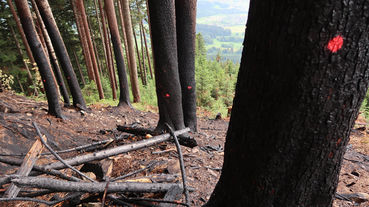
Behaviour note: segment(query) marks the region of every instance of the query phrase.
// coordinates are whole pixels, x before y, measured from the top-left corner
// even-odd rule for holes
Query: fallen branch
[[[170,139],[170,134],[166,134],[160,135],[133,143],[116,147],[114,148],[104,150],[88,154],[79,156],[66,160],[64,161],[70,165],[77,165],[84,164],[84,163],[96,160],[100,160],[109,157],[139,149],[154,145],[162,142],[167,141]],[[48,165],[43,166],[50,169],[61,169],[65,168],[63,163],[59,162],[58,162],[53,163]],[[188,128],[184,128],[186,129],[179,130],[175,132],[176,136],[187,132],[191,130]]]
[[[22,176],[27,176],[31,171],[35,163],[40,156],[41,153],[43,149],[43,147],[42,143],[47,141],[42,137],[40,137],[40,138],[36,140],[28,152],[16,174]],[[13,184],[11,184],[7,189],[4,196],[6,198],[12,198],[16,197],[20,190],[20,188],[19,188]]]
[[[99,193],[103,193],[106,187],[106,182],[93,183],[81,182],[73,182],[41,177],[21,177],[10,180],[18,186],[23,187],[29,187],[47,189],[56,191],[61,192],[80,192]],[[182,187],[181,185],[172,183],[168,184],[158,183],[132,183],[110,182],[108,188],[107,193],[122,192],[130,192],[151,193],[155,193],[164,192],[168,191],[170,187],[175,186]]]
[[[39,165],[34,165],[32,170],[33,170],[46,174],[51,175],[64,179],[71,181],[79,181],[79,179],[73,176],[70,176],[70,177],[59,171],[52,169],[46,169],[45,167],[37,166]],[[20,166],[22,162],[22,160],[5,158],[0,157],[0,162],[11,165]],[[1,183],[4,181],[1,179],[8,180],[5,178],[0,178],[0,185],[2,184],[7,184],[5,183]],[[33,171],[32,173],[29,174],[33,174]],[[10,181],[6,183],[8,183],[11,181],[9,180]]]
[[[186,186],[186,175],[184,165],[183,157],[182,153],[177,137],[174,132],[172,128],[171,128],[169,124],[165,123],[165,124],[169,131],[175,142],[176,148],[177,148],[180,165],[181,172],[182,176],[183,185],[185,196],[185,200],[187,205],[189,205],[189,194],[188,190]]]
[[[138,127],[131,127],[127,126],[117,125],[117,130],[119,131],[128,133],[137,135],[144,136],[148,134],[153,135],[159,135],[159,132],[157,132],[151,129],[149,129]]]
[[[32,123],[35,128],[38,135],[41,139],[42,144],[56,157],[59,161],[67,167],[74,171],[75,172],[79,175],[91,181],[91,182],[95,182],[95,181],[86,175],[82,173],[78,170],[64,161],[47,143],[42,139],[43,136],[40,131],[36,123],[34,122],[32,122]]]

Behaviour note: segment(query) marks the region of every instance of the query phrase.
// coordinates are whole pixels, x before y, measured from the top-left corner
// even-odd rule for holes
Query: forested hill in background
[[[197,5],[197,33],[201,33],[206,43],[207,53],[208,58],[212,59],[216,59],[217,56],[224,60],[228,59],[239,64],[242,50],[242,45],[245,29],[245,23],[247,19],[249,0],[198,0]]]

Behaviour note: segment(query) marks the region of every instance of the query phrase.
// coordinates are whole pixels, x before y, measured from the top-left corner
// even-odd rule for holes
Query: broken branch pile
[[[135,142],[89,153],[76,156],[65,160],[47,144],[47,137],[41,133],[37,124],[33,122],[34,127],[38,135],[37,139],[23,160],[0,155],[0,162],[7,164],[20,166],[16,174],[0,177],[0,195],[3,194],[0,202],[19,201],[27,201],[46,204],[51,206],[67,201],[70,206],[72,201],[74,201],[73,205],[79,204],[93,200],[100,200],[104,207],[105,202],[109,202],[121,205],[132,206],[131,204],[140,205],[149,205],[153,206],[153,203],[165,203],[160,206],[174,206],[174,204],[188,206],[189,197],[188,193],[189,189],[186,185],[186,178],[184,170],[182,154],[178,143],[177,136],[188,132],[190,128],[174,131],[168,126],[170,133],[158,135],[150,138]],[[107,158],[158,144],[170,140],[172,136],[175,141],[179,156],[183,184],[173,183],[176,177],[170,174],[160,180],[173,181],[165,183],[145,182],[145,178],[126,181],[120,181],[123,179],[148,169],[159,163],[154,162],[139,170],[114,178],[110,178],[111,175],[113,162],[109,162]],[[148,198],[127,197],[124,193],[135,194],[150,193],[163,194],[165,200]],[[43,155],[51,154],[55,157],[58,161],[43,165],[36,165],[37,159]],[[91,146],[106,145],[110,141],[101,141],[99,142],[90,144]],[[184,192],[186,203],[182,203],[178,201]],[[44,198],[49,194],[54,195],[54,199],[49,201]],[[71,169],[74,173],[70,175],[64,171],[60,171],[67,168]],[[47,148],[51,153],[42,153],[43,148]],[[80,148],[76,148],[64,150],[69,152]],[[85,172],[95,172],[95,177]],[[63,193],[63,198],[58,197],[57,193]]]

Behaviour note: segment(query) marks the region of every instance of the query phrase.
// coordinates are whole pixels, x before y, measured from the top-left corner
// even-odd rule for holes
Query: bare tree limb
[[[133,143],[116,147],[114,148],[104,150],[88,154],[79,156],[66,160],[64,161],[70,165],[79,165],[88,162],[96,160],[100,160],[108,157],[143,148],[157,144],[162,142],[167,141],[170,139],[170,134],[166,133],[168,134],[164,134],[153,137],[149,139],[143,140]],[[57,162],[44,166],[51,169],[61,169],[65,168],[63,163],[59,162]],[[179,130],[175,132],[176,136],[187,132],[191,130],[188,128],[184,128],[186,129]]]
[[[41,177],[20,177],[10,180],[18,186],[23,187],[32,187],[37,188],[48,189],[57,191],[62,192],[81,192],[100,193],[104,192],[106,186],[106,182],[89,183],[85,182],[73,182]],[[166,192],[169,188],[173,186],[177,186],[182,187],[181,185],[173,183],[166,184],[160,183],[134,183],[110,182],[107,191],[108,193],[119,192],[138,192],[145,193]]]
[[[40,139],[42,143],[57,159],[63,164],[67,167],[69,168],[81,176],[91,181],[92,182],[97,182],[92,179],[75,168],[67,163],[51,148],[42,138],[43,137],[36,123],[34,122],[32,122],[32,123],[35,128],[37,133],[40,137],[42,139]]]
[[[178,156],[179,158],[181,171],[182,177],[183,185],[185,196],[185,200],[187,205],[189,205],[189,194],[188,190],[186,186],[187,181],[186,179],[186,175],[183,158],[182,152],[176,135],[175,134],[173,130],[168,123],[165,123],[165,124],[169,131],[175,142],[176,147],[178,152]]]

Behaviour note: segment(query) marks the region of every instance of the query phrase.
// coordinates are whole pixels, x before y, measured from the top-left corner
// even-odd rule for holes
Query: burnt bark
[[[65,107],[66,106],[70,106],[70,101],[68,92],[64,82],[63,76],[62,76],[55,52],[49,36],[47,32],[39,11],[37,6],[35,0],[31,0],[32,6],[36,14],[38,22],[39,22],[41,32],[42,32],[45,41],[47,52],[48,50],[49,55],[50,63],[52,67],[54,70],[54,75],[58,84],[59,88],[59,90],[63,98]]]
[[[178,67],[181,86],[182,92],[182,103],[184,120],[185,126],[190,128],[194,131],[197,131],[196,103],[196,97],[195,66],[195,41],[196,35],[195,31],[196,27],[196,8],[197,0],[175,0],[176,22],[177,41],[178,61]]]
[[[57,88],[53,79],[53,76],[45,54],[42,48],[41,43],[37,35],[32,19],[31,13],[26,0],[17,0],[15,1],[17,8],[18,12],[28,43],[29,44],[38,67],[46,93],[46,95],[48,102],[48,113],[57,117],[62,117],[61,108],[58,101],[58,93],[56,89]]]
[[[155,70],[156,91],[157,95],[159,110],[159,120],[157,130],[161,130],[165,129],[163,124],[167,123],[176,130],[184,128],[183,114],[182,109],[182,103],[181,88],[179,79],[177,57],[176,27],[175,22],[175,7],[174,2],[170,0],[160,1],[149,0],[148,3],[149,17],[152,30],[152,39]]]
[[[70,58],[56,23],[49,5],[46,0],[35,0],[38,7],[44,23],[48,32],[50,38],[52,42],[55,49],[56,56],[57,56],[67,81],[73,100],[73,105],[76,106],[78,104],[86,109],[86,105],[76,76],[71,63]]]
[[[129,91],[128,84],[125,67],[124,63],[123,50],[121,44],[120,38],[116,16],[113,1],[109,0],[105,0],[104,2],[109,26],[111,34],[111,40],[112,40],[115,57],[116,62],[117,66],[119,82],[120,93],[119,102],[118,106],[126,106],[131,107],[130,101],[129,98]]]
[[[242,57],[231,118],[226,140],[224,163],[220,179],[209,201],[206,206],[305,206],[322,207],[331,206],[345,149],[349,139],[349,135],[368,87],[369,75],[369,35],[369,1],[363,0],[353,1],[260,1],[251,1]]]

